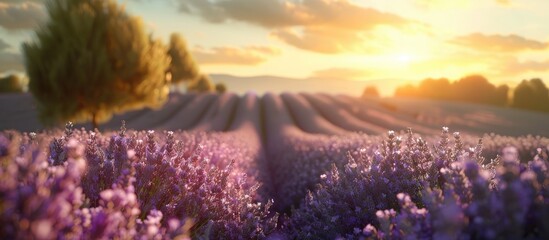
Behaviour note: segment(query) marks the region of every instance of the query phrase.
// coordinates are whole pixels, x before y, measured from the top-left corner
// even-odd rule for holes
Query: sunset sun
[[[410,63],[415,59],[411,56],[413,55],[405,54],[399,54],[401,55],[397,55],[397,61],[401,63],[406,64]]]

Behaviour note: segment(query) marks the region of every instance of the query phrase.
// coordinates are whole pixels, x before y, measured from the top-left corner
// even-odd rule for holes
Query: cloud
[[[369,29],[379,24],[394,25],[396,26],[408,24],[408,20],[396,15],[388,13],[384,13],[371,8],[367,8],[356,5],[346,0],[306,0],[302,1],[274,0],[243,0],[221,1],[195,0],[181,0],[180,9],[184,12],[198,14],[207,20],[214,22],[222,22],[231,19],[250,23],[269,28],[273,28],[299,26],[335,26],[343,28],[358,29]]]
[[[268,60],[269,57],[280,55],[280,50],[273,48],[261,46],[249,46],[247,47],[238,48],[232,47],[218,47],[207,49],[200,47],[195,47],[192,52],[193,56],[199,64],[205,64],[242,65],[257,65]]]
[[[22,56],[19,54],[4,52],[0,52],[0,74],[1,72],[10,71],[24,71],[24,67],[22,63],[23,61]]]
[[[549,44],[545,42],[542,42],[525,38],[521,36],[513,34],[509,35],[487,35],[480,33],[473,33],[473,34],[457,37],[449,41],[451,43],[471,48],[476,50],[483,51],[506,52],[515,52],[527,50],[543,50],[548,48]]]
[[[370,72],[366,70],[362,69],[350,68],[329,68],[327,69],[318,70],[314,72],[313,72],[310,78],[323,79],[343,79],[358,80],[365,77],[366,76],[370,75]]]
[[[364,38],[364,36],[371,36],[373,31],[379,27],[390,27],[398,29],[406,29],[411,26],[421,24],[394,14],[382,12],[372,8],[363,7],[346,0],[304,0],[300,1],[280,0],[242,0],[220,1],[196,0],[180,0],[180,10],[185,13],[198,15],[207,21],[214,23],[222,23],[228,21],[239,21],[263,27],[271,30],[271,35],[288,44],[300,49],[328,54],[334,54],[346,52],[355,52],[364,48],[369,52],[369,46],[362,46],[373,38]]]
[[[432,8],[449,8],[462,7],[466,7],[483,2],[484,1],[468,0],[416,0],[416,2],[419,6],[431,9]],[[499,5],[507,6],[511,4],[511,0],[494,0],[493,3],[495,3]]]
[[[364,33],[360,32],[355,32],[328,28],[316,27],[306,27],[300,31],[295,29],[283,29],[274,31],[270,34],[288,44],[300,49],[327,54],[335,54],[345,52],[358,52],[362,53],[367,52],[374,52],[376,49],[367,47],[368,38],[365,38]]]
[[[0,73],[7,71],[22,71],[24,70],[23,63],[22,55],[15,53],[5,51],[11,47],[8,43],[7,44],[4,40],[0,39]]]
[[[544,72],[549,71],[549,59],[544,61],[520,61],[516,58],[512,57],[506,59],[499,65],[495,67],[502,75],[516,75],[524,73],[533,72]]]
[[[2,39],[0,39],[0,52],[2,52],[7,49],[11,47],[11,46]]]
[[[444,74],[444,72],[449,72],[455,70],[458,72],[472,72],[481,73],[489,76],[504,77],[517,76],[523,74],[534,72],[549,72],[549,59],[544,61],[530,60],[521,61],[512,54],[499,54],[483,52],[476,52],[463,51],[459,52],[442,54],[434,58],[414,63],[410,66],[416,71],[424,73],[435,72]]]
[[[488,53],[480,52],[459,51],[455,52],[444,52],[433,57],[425,60],[411,63],[411,66],[416,69],[435,69],[441,67],[465,67],[475,65],[487,65],[485,64],[492,65],[497,64],[501,58]]]
[[[0,73],[7,71],[23,71],[24,69],[23,64],[23,60],[21,55],[17,53],[13,53],[5,50],[11,49],[11,45],[6,42],[2,39],[0,39]]]
[[[0,4],[0,26],[8,30],[14,30],[31,29],[36,27],[38,23],[46,19],[46,15],[45,10],[42,4],[38,4],[37,1],[2,1]]]
[[[231,19],[250,23],[270,28],[273,27],[281,27],[295,25],[304,21],[303,16],[296,9],[296,5],[286,1],[282,2],[275,0],[243,0],[221,1],[197,0],[180,0],[180,10],[184,12],[197,14],[208,21],[215,23],[219,23]]]

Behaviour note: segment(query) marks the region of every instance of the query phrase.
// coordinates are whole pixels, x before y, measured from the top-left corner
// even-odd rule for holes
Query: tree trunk
[[[92,122],[93,130],[98,129],[97,116],[97,115],[94,111],[92,114]]]

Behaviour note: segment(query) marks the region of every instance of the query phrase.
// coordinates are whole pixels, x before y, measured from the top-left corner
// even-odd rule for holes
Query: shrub
[[[19,93],[24,92],[26,88],[26,84],[23,79],[22,79],[16,75],[7,75],[9,76],[1,77],[0,80],[0,93]]]
[[[220,93],[224,93],[227,92],[227,88],[225,84],[223,83],[217,83],[215,86],[216,92]]]

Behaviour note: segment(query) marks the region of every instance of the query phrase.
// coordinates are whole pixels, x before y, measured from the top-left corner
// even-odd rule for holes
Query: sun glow
[[[413,57],[411,55],[405,54],[399,54],[401,55],[397,55],[397,60],[398,62],[406,64],[411,62],[412,60],[413,62]]]

